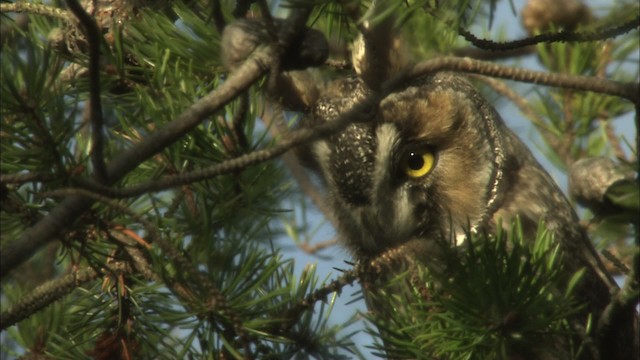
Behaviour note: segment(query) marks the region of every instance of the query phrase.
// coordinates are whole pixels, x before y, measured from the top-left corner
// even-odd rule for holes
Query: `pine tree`
[[[194,1],[56,0],[48,2],[2,2],[1,85],[0,241],[2,358],[197,359],[367,358],[371,356],[452,359],[508,359],[514,347],[535,358],[539,339],[572,334],[571,357],[597,350],[585,335],[589,328],[618,326],[621,309],[638,306],[638,276],[639,214],[637,134],[620,134],[615,127],[638,128],[639,84],[638,2],[625,0],[597,8],[574,2],[531,1],[519,5],[487,1],[401,1],[375,22],[393,18],[401,27],[408,57],[418,62],[464,56],[516,67],[529,61],[551,75],[534,79],[538,85],[512,88],[487,66],[465,68],[443,60],[442,69],[466,72],[496,105],[511,101],[536,129],[536,142],[552,166],[570,176],[572,194],[585,208],[581,217],[613,273],[625,279],[603,316],[604,324],[587,323],[581,333],[567,321],[580,307],[569,288],[559,295],[550,288],[561,272],[563,255],[542,229],[531,246],[525,245],[517,225],[496,234],[475,235],[465,252],[450,255],[460,271],[450,279],[433,279],[433,274],[421,273],[413,304],[403,304],[393,291],[401,276],[378,294],[396,310],[393,316],[378,316],[338,304],[335,299],[351,297],[364,268],[344,261],[347,252],[329,259],[337,269],[328,276],[317,271],[313,261],[297,271],[300,253],[314,254],[336,242],[308,243],[317,229],[308,218],[319,211],[329,224],[335,216],[325,206],[319,189],[289,150],[320,134],[318,129],[296,129],[296,120],[307,105],[304,91],[293,96],[283,91],[305,89],[304,82],[320,82],[354,73],[347,54],[370,1]],[[495,17],[497,6],[511,7],[530,35],[519,41],[499,33],[502,20]],[[258,19],[263,26],[238,45],[221,36],[225,27],[243,18]],[[291,89],[279,83],[279,72],[302,69]],[[589,77],[579,88],[566,82],[558,73]],[[355,332],[366,333],[367,344],[354,343]],[[493,292],[485,283],[499,284],[505,292]],[[572,275],[572,285],[580,280],[580,272]],[[448,282],[447,292],[435,284]],[[601,182],[587,181],[594,173]]]

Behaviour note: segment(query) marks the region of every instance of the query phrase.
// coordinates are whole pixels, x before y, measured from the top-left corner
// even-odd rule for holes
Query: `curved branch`
[[[468,58],[442,57],[417,64],[407,72],[387,82],[385,89],[390,90],[410,79],[440,71],[455,71],[463,73],[472,73],[517,81],[549,86],[601,93],[625,98],[635,104],[640,102],[640,84],[633,82],[621,82],[605,79],[574,75],[542,72],[511,67],[483,61],[475,60]]]
[[[382,94],[386,94],[392,91],[399,85],[410,79],[439,71],[454,71],[485,75],[517,81],[602,93],[622,97],[634,102],[640,101],[640,83],[625,83],[604,79],[582,76],[541,72],[510,67],[466,58],[443,57],[417,64],[406,73],[388,81],[383,88]],[[280,143],[270,148],[256,151],[212,166],[199,171],[178,175],[144,183],[124,189],[118,190],[95,184],[85,183],[81,186],[113,198],[124,198],[161,190],[202,180],[246,168],[248,166],[263,162],[282,154],[297,145],[335,132],[372,110],[371,106],[377,101],[379,94],[370,96],[350,111],[344,114],[335,121],[323,124],[313,129],[301,129],[293,132]]]
[[[496,42],[484,39],[480,39],[465,29],[459,28],[459,34],[463,37],[477,47],[485,50],[496,51],[508,51],[542,43],[565,42],[586,42],[603,40],[612,38],[623,34],[633,30],[640,26],[640,16],[634,19],[615,27],[598,30],[594,32],[584,32],[562,31],[554,33],[545,33],[530,37],[518,40],[503,42]]]
[[[203,180],[224,174],[228,174],[271,159],[283,154],[294,147],[301,144],[339,131],[353,122],[364,121],[369,118],[380,98],[379,94],[372,94],[355,106],[349,111],[343,114],[336,120],[311,128],[301,129],[291,132],[288,137],[272,147],[252,152],[197,171],[162,178],[158,180],[146,182],[122,189],[114,189],[110,187],[84,181],[80,186],[104,196],[114,198],[125,198],[162,190]]]

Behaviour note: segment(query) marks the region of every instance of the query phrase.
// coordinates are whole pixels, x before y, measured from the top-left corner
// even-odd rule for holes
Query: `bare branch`
[[[82,26],[88,44],[89,60],[89,111],[92,130],[91,134],[92,144],[91,157],[95,178],[100,183],[105,183],[107,180],[107,173],[104,158],[104,144],[103,129],[104,123],[101,102],[100,69],[100,60],[101,32],[93,18],[87,13],[77,0],[66,0],[68,6],[77,18]]]
[[[406,73],[388,81],[385,88],[392,89],[406,80],[441,71],[455,71],[465,73],[471,73],[542,85],[593,92],[622,97],[634,103],[640,102],[640,84],[632,82],[621,82],[605,79],[559,73],[549,73],[516,68],[468,58],[442,57],[419,63]]]
[[[479,48],[494,51],[507,51],[522,48],[541,43],[566,42],[589,42],[610,39],[636,29],[640,26],[640,16],[634,19],[615,27],[588,32],[561,31],[554,33],[546,33],[518,40],[503,42],[496,42],[489,40],[478,38],[465,29],[459,28],[459,34]]]
[[[497,51],[482,49],[471,46],[454,49],[451,54],[460,57],[468,57],[480,60],[497,60],[513,58],[530,55],[536,53],[536,48],[533,46],[522,47],[514,49]]]

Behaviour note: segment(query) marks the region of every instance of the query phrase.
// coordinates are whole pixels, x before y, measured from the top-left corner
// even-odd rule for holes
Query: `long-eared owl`
[[[385,307],[385,299],[373,299],[379,285],[404,270],[422,266],[430,271],[443,271],[448,265],[442,251],[463,249],[471,234],[495,232],[498,228],[509,229],[517,219],[526,239],[534,239],[541,223],[551,233],[563,254],[563,268],[566,273],[555,290],[563,291],[573,274],[584,268],[584,274],[575,294],[585,306],[577,311],[575,326],[597,323],[599,316],[610,303],[611,291],[617,288],[579,222],[571,205],[558,187],[517,136],[508,129],[495,109],[465,77],[449,72],[438,72],[410,79],[388,91],[382,85],[408,65],[403,63],[402,44],[393,33],[393,19],[388,19],[371,26],[364,20],[360,29],[363,33],[354,46],[352,63],[356,76],[334,81],[325,86],[319,99],[314,95],[291,103],[291,108],[303,108],[307,112],[299,126],[309,128],[340,119],[364,100],[379,99],[373,109],[339,131],[297,148],[298,157],[322,178],[341,241],[361,264],[384,264],[384,258],[393,260],[377,279],[362,279],[369,308],[375,312]],[[260,38],[260,22],[243,21],[225,29],[229,67],[251,53],[245,43],[256,44]],[[608,336],[583,341],[592,348],[609,349],[614,353],[597,355],[597,351],[583,351],[582,359],[611,358],[625,358],[632,340],[616,338],[616,334],[629,332],[608,331]],[[552,351],[543,350],[538,355],[512,358],[565,359],[569,353],[553,351],[569,345],[565,340],[554,341]],[[286,74],[279,79],[280,92],[298,91]],[[406,296],[416,295],[401,285],[394,289]],[[633,327],[634,309],[630,309],[628,326]],[[586,338],[594,334],[593,327],[582,333]],[[312,44],[323,36],[306,36]],[[292,100],[281,94],[285,103]],[[394,268],[399,261],[402,266]]]
[[[338,220],[338,232],[343,242],[359,261],[366,262],[401,248],[400,260],[438,267],[439,244],[448,241],[454,247],[459,246],[471,231],[494,231],[498,223],[507,230],[518,217],[525,237],[533,238],[541,220],[553,235],[566,255],[563,261],[568,276],[584,267],[585,273],[582,284],[577,291],[577,297],[586,302],[587,312],[597,317],[609,302],[612,280],[603,269],[598,256],[582,228],[572,207],[559,188],[518,137],[507,128],[498,113],[465,78],[446,71],[412,80],[382,99],[370,120],[350,124],[344,130],[319,140],[302,150],[303,158],[322,178],[326,187],[328,200]],[[329,121],[333,122],[372,92],[359,77],[335,81],[327,87],[326,96],[320,99],[303,122],[304,126],[314,126]],[[369,308],[375,311],[381,305],[368,301]],[[555,357],[542,356],[538,358],[563,358],[567,353]],[[384,279],[388,279],[394,275],[392,270]]]

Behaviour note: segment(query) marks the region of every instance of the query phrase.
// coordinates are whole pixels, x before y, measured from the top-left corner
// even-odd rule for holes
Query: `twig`
[[[48,16],[60,19],[70,23],[73,19],[72,15],[67,11],[56,7],[39,4],[36,4],[28,2],[18,2],[16,3],[4,3],[0,4],[0,13],[12,12],[37,14],[41,15]]]
[[[628,276],[629,274],[630,269],[615,255],[610,251],[608,249],[604,249],[601,253],[614,267],[619,273],[624,274]]]
[[[201,170],[162,178],[158,180],[143,183],[122,189],[115,189],[105,186],[81,180],[81,187],[111,198],[124,198],[167,189],[178,186],[203,180],[244,169],[250,166],[267,161],[283,154],[295,146],[335,133],[353,122],[365,121],[370,118],[380,98],[378,94],[371,94],[357,105],[334,121],[324,123],[313,128],[301,129],[294,131],[279,143],[269,148],[255,151],[211,166]]]
[[[52,181],[56,179],[55,175],[50,173],[36,172],[29,172],[31,173],[9,174],[4,174],[0,175],[0,183],[4,183],[7,184],[11,183],[20,184],[34,181],[43,182]]]
[[[337,244],[336,238],[320,242],[313,245],[309,245],[308,243],[304,242],[299,244],[298,247],[302,249],[304,251],[309,254],[314,254],[319,251]]]
[[[522,47],[510,50],[496,51],[482,49],[470,46],[471,47],[465,47],[454,49],[451,54],[460,57],[468,57],[480,60],[497,60],[513,58],[534,54],[537,49],[533,46]]]
[[[107,180],[107,172],[104,160],[104,144],[103,129],[104,123],[101,102],[100,63],[101,31],[95,21],[76,0],[66,0],[67,4],[69,8],[77,18],[82,26],[88,44],[89,60],[89,101],[91,125],[91,134],[92,144],[91,157],[95,178],[100,183],[105,183]]]
[[[611,121],[607,121],[601,118],[600,122],[601,121],[605,123],[603,124],[606,136],[612,149],[614,154],[617,158],[621,160],[627,161],[629,160],[626,155],[621,145],[620,139],[616,133]]]
[[[493,51],[505,51],[517,49],[541,43],[566,42],[586,42],[603,40],[615,37],[636,29],[640,24],[640,16],[634,19],[615,27],[589,32],[560,31],[555,33],[546,33],[518,40],[503,42],[496,42],[489,40],[478,38],[465,29],[459,28],[459,34],[474,45],[482,49]]]
[[[11,306],[0,314],[0,330],[3,330],[11,326],[28,317],[73,291],[82,284],[96,279],[100,274],[92,268],[87,268],[47,282],[37,287],[30,293],[20,299],[20,302]]]
[[[396,261],[404,261],[407,249],[406,243],[383,253],[368,261],[356,264],[352,269],[344,271],[342,275],[328,284],[323,286],[307,296],[287,311],[284,316],[285,322],[281,324],[280,329],[285,331],[290,329],[296,322],[298,318],[304,311],[311,310],[316,302],[325,300],[328,295],[334,292],[341,292],[344,287],[348,285],[352,285],[354,281],[359,280],[362,282],[367,281],[372,276],[377,276],[383,266],[387,266]]]
[[[640,102],[640,84],[633,82],[621,82],[605,79],[556,73],[551,73],[528,70],[501,65],[495,63],[475,60],[469,58],[443,57],[419,63],[406,73],[400,75],[386,83],[385,87],[388,91],[407,80],[440,71],[455,71],[465,73],[471,73],[548,86],[594,92],[622,97],[636,104]]]
[[[344,272],[341,276],[311,293],[291,308],[287,310],[283,317],[286,321],[280,324],[280,331],[288,331],[293,326],[294,326],[301,314],[305,311],[312,310],[315,303],[319,301],[325,301],[328,295],[335,292],[341,292],[342,288],[348,285],[352,285],[358,278],[358,273],[357,269],[352,269]]]

